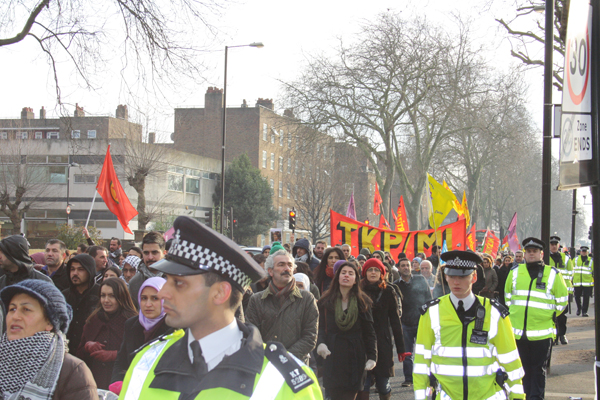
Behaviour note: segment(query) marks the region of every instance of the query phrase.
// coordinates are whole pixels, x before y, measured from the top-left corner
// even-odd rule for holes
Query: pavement
[[[571,397],[586,399],[595,399],[595,379],[594,375],[595,337],[594,298],[590,300],[589,318],[575,316],[576,307],[573,301],[572,306],[572,314],[568,315],[567,330],[568,345],[558,345],[553,348],[550,371],[547,378],[546,393],[546,399],[562,399],[567,400]],[[395,368],[396,376],[390,379],[393,400],[405,400],[414,399],[413,387],[405,388],[401,387],[404,377],[402,366],[396,359]],[[371,400],[379,399],[378,395],[372,387],[370,396]]]

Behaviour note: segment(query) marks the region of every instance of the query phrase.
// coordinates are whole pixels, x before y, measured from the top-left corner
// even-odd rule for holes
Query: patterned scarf
[[[8,340],[5,333],[0,340],[0,377],[0,396],[6,400],[26,399],[31,400],[48,400],[52,398],[62,366],[66,350],[65,338],[62,333],[57,333],[43,331],[22,339]]]
[[[279,303],[279,307],[284,303],[290,293],[295,289],[296,285],[295,279],[292,279],[285,287],[280,290],[274,284],[272,279],[269,284],[269,289],[273,294],[275,298]]]

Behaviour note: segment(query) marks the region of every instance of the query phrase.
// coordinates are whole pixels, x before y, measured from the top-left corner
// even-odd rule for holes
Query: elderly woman
[[[52,283],[40,280],[25,280],[2,290],[0,297],[6,311],[6,321],[7,329],[0,341],[0,398],[9,399],[98,400],[97,389],[92,374],[84,362],[68,353],[65,334],[71,321],[72,313],[62,294]]]

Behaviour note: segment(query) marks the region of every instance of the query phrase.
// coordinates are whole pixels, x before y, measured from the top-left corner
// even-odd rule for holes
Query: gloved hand
[[[99,361],[104,362],[108,362],[116,360],[117,354],[117,350],[107,351],[109,350],[100,350],[90,354],[91,356]]]
[[[371,370],[376,366],[376,362],[373,360],[367,360],[366,364],[365,365],[365,370],[369,371]]]
[[[323,358],[324,359],[328,357],[331,353],[325,343],[321,343],[317,348],[317,354]]]
[[[104,344],[97,342],[88,341],[85,345],[84,347],[85,349],[90,355],[95,352],[102,350],[105,346]]]
[[[411,356],[413,354],[409,352],[404,352],[406,353],[400,353],[398,354],[398,358],[399,362],[403,362],[405,359],[406,358]]]
[[[122,389],[123,381],[117,381],[109,385],[109,389],[111,392],[116,394],[119,395]]]

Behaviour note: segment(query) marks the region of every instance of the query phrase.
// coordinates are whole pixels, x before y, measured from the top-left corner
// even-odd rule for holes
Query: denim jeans
[[[410,326],[402,324],[403,332],[404,339],[406,352],[412,353],[411,357],[406,357],[403,363],[403,368],[405,379],[405,381],[412,382],[414,381],[412,376],[413,370],[414,350],[417,332],[418,325]]]
[[[389,382],[390,377],[382,377],[375,374],[370,370],[367,375],[367,379],[365,381],[364,391],[369,392],[371,387],[371,383],[375,378],[375,383],[377,390],[378,394],[387,394],[391,392],[391,386]]]

